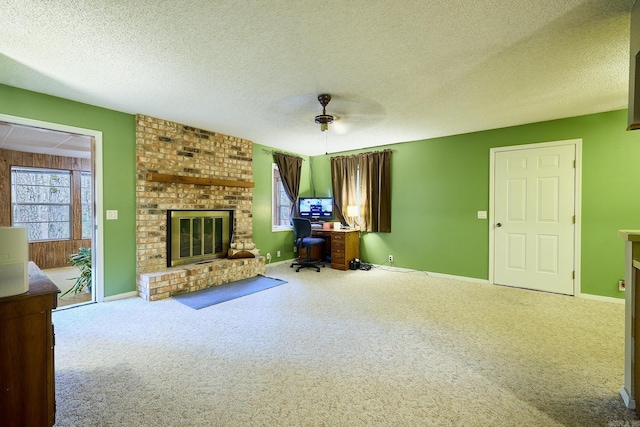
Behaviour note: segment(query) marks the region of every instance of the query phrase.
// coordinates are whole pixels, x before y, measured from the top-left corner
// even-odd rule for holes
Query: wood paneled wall
[[[5,150],[0,150],[0,226],[11,226],[11,180],[10,171],[12,166],[32,167],[65,170],[71,171],[72,177],[72,239],[65,240],[29,243],[29,260],[34,262],[41,268],[48,268],[68,266],[67,260],[71,254],[77,252],[80,247],[91,247],[91,239],[82,239],[81,225],[80,172],[90,172],[92,164],[90,159],[75,158]]]

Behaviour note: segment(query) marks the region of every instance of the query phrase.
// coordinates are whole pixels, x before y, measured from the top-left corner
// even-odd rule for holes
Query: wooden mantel
[[[148,173],[146,176],[147,181],[160,182],[176,183],[211,186],[222,186],[233,187],[252,188],[256,185],[251,181],[223,180],[224,179],[197,177],[167,174]]]

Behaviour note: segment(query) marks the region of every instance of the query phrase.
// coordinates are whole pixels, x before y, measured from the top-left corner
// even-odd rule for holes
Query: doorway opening
[[[102,133],[98,131],[0,114],[0,155],[3,159],[0,177],[4,181],[0,197],[7,202],[0,214],[0,226],[18,225],[27,227],[29,231],[29,260],[35,262],[61,290],[57,307],[66,307],[89,302],[102,301],[104,297],[103,278],[103,235],[98,213],[102,211]],[[90,289],[79,292],[70,292],[62,298],[64,292],[72,287],[81,271],[68,263],[69,257],[82,247],[90,250],[92,261]]]

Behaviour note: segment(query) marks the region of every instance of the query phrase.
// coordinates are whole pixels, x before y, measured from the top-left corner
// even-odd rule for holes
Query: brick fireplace
[[[147,300],[152,301],[265,273],[264,257],[235,259],[221,258],[202,263],[167,267],[167,210],[233,210],[233,238],[235,242],[252,243],[252,141],[203,130],[139,114],[136,118],[137,185],[136,196],[136,246],[138,286],[139,295]]]

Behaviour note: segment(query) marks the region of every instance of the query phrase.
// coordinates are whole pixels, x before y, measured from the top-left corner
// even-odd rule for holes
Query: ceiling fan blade
[[[335,117],[334,122],[329,126],[330,130],[336,134],[342,135],[350,133],[353,129],[353,127],[348,121],[344,120],[340,117]]]

